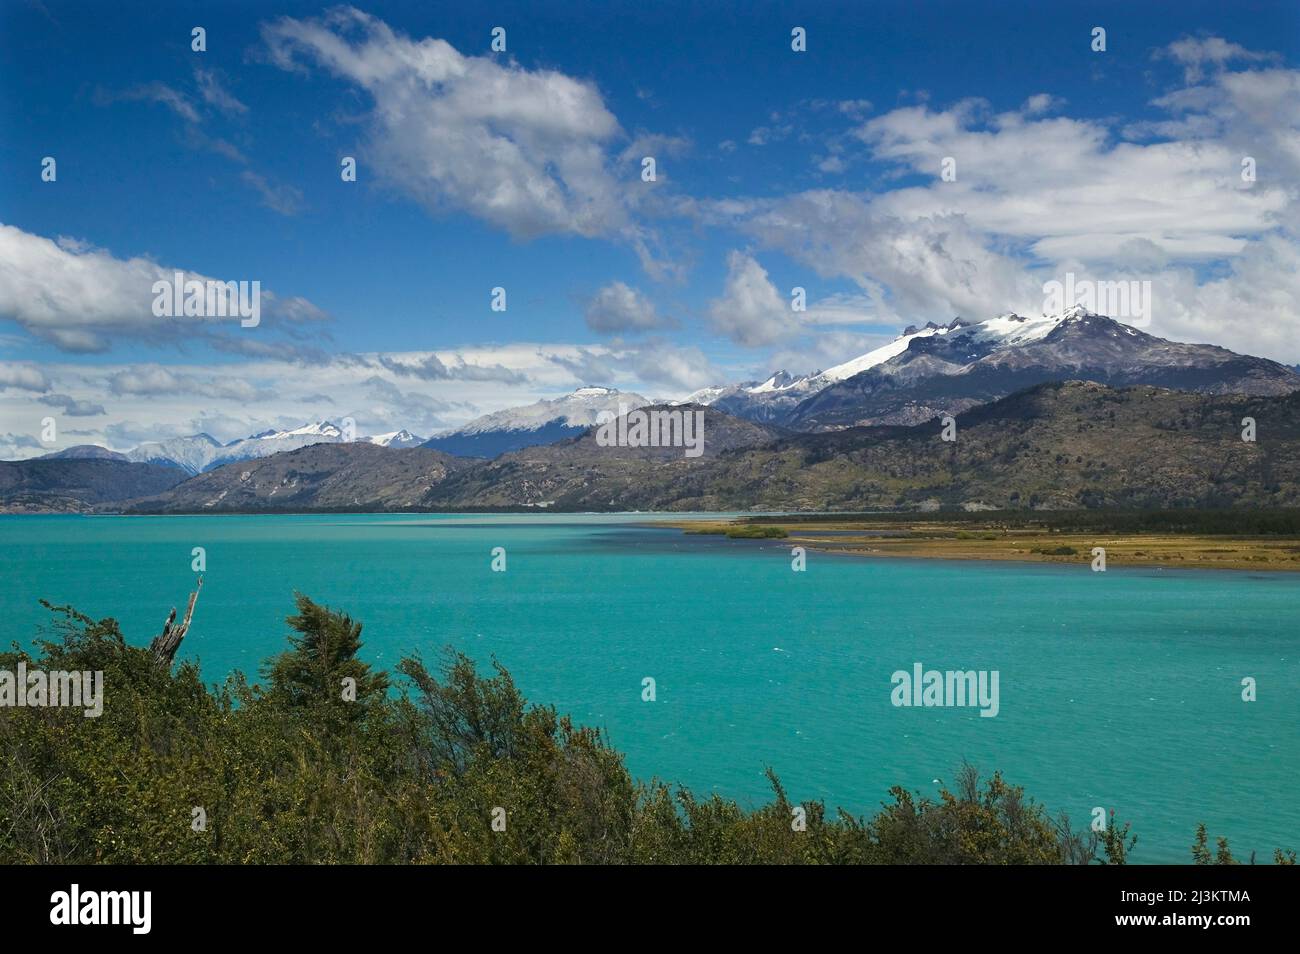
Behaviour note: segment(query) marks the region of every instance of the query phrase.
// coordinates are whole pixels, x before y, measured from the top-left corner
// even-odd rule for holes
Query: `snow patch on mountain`
[[[961,336],[986,348],[1016,347],[1041,340],[1065,322],[1098,317],[1077,304],[1060,315],[1028,317],[1009,312],[978,323],[967,322],[959,317],[945,326],[930,322],[921,328],[910,326],[889,343],[827,369],[810,375],[794,376],[782,369],[764,381],[705,387],[691,394],[683,403],[714,404],[723,399],[732,404],[753,399],[761,402],[765,397],[779,398],[785,403],[796,397],[802,400],[828,387],[892,360],[907,352],[914,341],[939,336]]]
[[[424,443],[425,438],[419,437],[404,429],[393,432],[368,437],[363,440],[383,447],[401,448],[416,447]]]
[[[812,392],[839,381],[846,380],[857,374],[883,363],[905,352],[914,340],[948,333],[951,329],[947,326],[939,326],[931,323],[921,330],[910,328],[888,344],[826,370],[810,378],[806,390]]]
[[[567,427],[586,428],[596,425],[599,412],[608,411],[618,415],[621,405],[629,410],[649,405],[650,401],[640,395],[611,388],[587,386],[558,398],[541,400],[526,406],[506,409],[481,416],[463,426],[442,433],[437,437],[461,436],[503,431],[534,431],[551,424],[557,424]]]
[[[194,436],[171,438],[161,441],[144,443],[124,453],[129,461],[177,466],[191,474],[196,474],[206,469],[221,450],[223,446],[208,434],[202,433]]]
[[[616,415],[653,403],[641,395],[606,387],[585,386],[559,398],[541,400],[526,406],[505,409],[484,415],[461,427],[443,432],[422,445],[458,456],[492,458],[508,452],[534,446],[551,444],[578,436],[597,423],[602,411]]]
[[[231,462],[263,458],[278,453],[320,443],[340,443],[345,441],[344,429],[329,420],[319,420],[288,429],[270,429],[223,444],[206,433],[144,443],[118,456],[129,461],[177,466],[192,475],[202,473]],[[425,440],[404,429],[385,434],[358,438],[359,441],[398,448],[419,446]],[[75,456],[89,456],[92,452],[93,445],[76,448]],[[99,448],[106,454],[118,453]]]

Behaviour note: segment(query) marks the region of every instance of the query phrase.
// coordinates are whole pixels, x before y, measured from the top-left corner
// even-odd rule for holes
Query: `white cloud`
[[[1284,188],[1264,183],[1252,191],[1240,187],[1240,151],[1216,140],[1110,144],[1111,130],[1096,122],[1063,118],[1027,119],[1019,114],[1003,114],[983,123],[966,107],[935,114],[922,107],[898,110],[865,124],[859,132],[878,157],[902,163],[911,171],[933,176],[933,185],[885,192],[873,205],[876,212],[904,219],[961,214],[976,229],[1021,241],[1032,254],[1051,260],[1071,255],[1095,261],[1116,256],[1122,244],[1136,237],[1153,241],[1174,258],[1192,262],[1240,252],[1242,235],[1273,229],[1289,199]],[[956,160],[956,182],[939,182],[940,163],[946,156]]]
[[[249,108],[226,89],[217,71],[195,67],[194,72],[194,90],[188,94],[161,82],[140,85],[123,91],[113,92],[100,88],[95,91],[95,100],[100,106],[126,101],[151,101],[165,105],[184,121],[183,140],[189,148],[212,151],[240,165],[250,166],[250,159],[242,150],[227,139],[213,133],[210,128],[215,114],[223,114],[227,117],[241,117],[249,112]],[[264,206],[284,215],[296,215],[302,207],[302,194],[296,187],[274,182],[269,177],[247,168],[239,178],[261,195]]]
[[[354,8],[337,8],[318,19],[280,19],[263,27],[263,37],[273,62],[285,69],[299,69],[312,62],[367,91],[374,99],[369,162],[376,174],[407,192],[432,210],[463,209],[521,238],[553,233],[592,237],[620,232],[628,226],[622,186],[608,169],[606,146],[622,133],[595,86],[551,70],[530,70],[486,56],[464,56],[443,39],[416,40],[398,33],[383,22]]]
[[[764,268],[752,256],[733,250],[728,257],[728,273],[723,296],[710,302],[708,314],[711,325],[736,343],[746,347],[760,347],[789,342],[800,336],[818,333],[819,328],[829,326],[879,324],[882,319],[878,285],[864,278],[864,285],[872,290],[873,296],[838,293],[810,301],[805,288],[805,310],[795,311],[793,307],[793,287],[786,292],[778,289]],[[771,242],[798,256],[807,251],[798,237],[787,235],[794,243],[787,245]],[[786,212],[773,212],[784,223]],[[839,360],[850,357],[852,353],[840,353]],[[785,225],[772,225],[780,232]],[[762,229],[756,229],[755,234],[762,236]],[[849,339],[843,336],[838,339],[841,343]],[[884,317],[893,318],[887,310]],[[762,217],[757,215],[750,225]]]
[[[1053,110],[1060,109],[1064,104],[1064,100],[1047,93],[1039,93],[1030,96],[1022,106],[1022,112],[1026,115],[1038,115]]]
[[[42,395],[38,400],[42,403],[58,408],[68,417],[87,417],[103,415],[107,413],[103,405],[77,399],[65,394],[51,394]]]
[[[147,101],[164,105],[188,123],[199,123],[201,119],[199,112],[189,97],[169,85],[159,82],[136,86],[119,92],[112,92],[101,89],[96,90],[95,97],[98,104],[105,105],[115,102]]]
[[[1172,45],[1166,55],[1194,71],[1203,84],[1173,89],[1151,102],[1169,118],[1123,126],[1115,122],[1044,115],[1064,105],[1044,92],[1028,98],[1019,110],[995,114],[983,100],[967,99],[940,111],[923,105],[896,109],[859,125],[854,134],[871,158],[904,174],[925,176],[929,183],[871,194],[821,189],[773,199],[732,199],[688,205],[706,225],[730,224],[765,247],[782,250],[824,276],[854,279],[874,316],[909,323],[1042,309],[1042,283],[1069,270],[1096,280],[1151,280],[1155,294],[1151,332],[1177,339],[1206,341],[1291,362],[1300,359],[1300,282],[1295,267],[1300,227],[1300,111],[1300,71],[1277,68],[1227,70],[1231,62],[1264,63],[1276,58],[1203,39]],[[770,295],[750,295],[754,341],[773,342],[780,328]],[[946,156],[956,159],[956,182],[940,181],[940,163]],[[1242,181],[1242,159],[1254,158],[1258,180]]]
[[[675,397],[682,397],[686,394],[722,379],[721,373],[700,349],[692,346],[680,347],[663,342],[648,344],[631,352],[629,356],[631,368],[640,381],[670,389]]]
[[[896,334],[866,334],[835,330],[829,330],[805,337],[791,346],[778,348],[767,358],[767,363],[755,370],[751,377],[764,378],[774,370],[782,369],[795,374],[805,374],[820,371],[843,362],[848,357],[864,354],[888,343],[895,338]]]
[[[360,433],[387,433],[404,427],[423,436],[460,425],[483,413],[530,404],[592,383],[655,396],[663,389],[680,398],[702,384],[726,378],[698,349],[655,340],[621,347],[525,342],[500,345],[468,345],[452,351],[338,355],[313,367],[307,375],[289,358],[257,358],[216,365],[184,362],[93,365],[50,363],[33,376],[22,363],[0,364],[0,379],[26,387],[0,387],[0,435],[0,456],[27,457],[80,443],[96,443],[123,451],[143,442],[207,432],[222,443],[269,429],[289,428],[324,418],[354,417]],[[57,448],[39,442],[40,421],[53,407],[66,417],[85,417],[86,423],[79,433],[60,425]]]
[[[49,390],[50,384],[49,380],[39,368],[29,364],[6,362],[1,362],[0,367],[0,389],[11,388],[22,390],[38,392],[44,392]]]
[[[248,107],[227,91],[218,75],[213,71],[195,68],[195,78],[200,94],[205,102],[223,112],[234,114],[243,114],[248,112]]]
[[[177,373],[158,364],[144,364],[129,367],[113,373],[107,377],[108,390],[114,395],[189,397],[205,397],[245,402],[272,399],[275,392],[265,388],[260,389],[223,369],[210,368],[198,373]]]
[[[620,281],[614,281],[597,292],[588,303],[585,312],[586,324],[594,331],[603,333],[644,331],[664,326],[668,323],[659,316],[653,304],[642,293]]]
[[[1207,69],[1221,69],[1231,62],[1266,62],[1278,59],[1275,54],[1255,52],[1219,37],[1207,37],[1199,38],[1185,37],[1154,53],[1156,59],[1166,58],[1181,64],[1185,70],[1185,80],[1192,84],[1201,80]]]
[[[792,309],[791,299],[782,295],[770,280],[767,272],[752,256],[733,250],[727,257],[728,271],[723,295],[709,304],[709,317],[713,327],[738,344],[749,347],[765,346],[797,333],[799,326],[798,316]]]
[[[80,241],[61,238],[55,241],[0,223],[0,317],[15,321],[32,334],[71,352],[104,352],[121,336],[174,345],[212,334],[223,324],[243,333],[264,335],[278,326],[323,320],[325,314],[304,298],[278,296],[263,287],[261,294],[262,323],[255,329],[240,329],[238,318],[161,318],[153,315],[153,285],[158,280],[173,281],[176,270],[184,271],[185,280],[209,281],[210,277],[195,271],[163,266],[145,256],[123,259]],[[227,276],[223,280],[253,281],[257,276]]]
[[[260,196],[265,206],[283,215],[296,215],[302,210],[304,203],[302,192],[296,187],[271,181],[261,174],[246,168],[241,174],[241,180],[252,187]]]

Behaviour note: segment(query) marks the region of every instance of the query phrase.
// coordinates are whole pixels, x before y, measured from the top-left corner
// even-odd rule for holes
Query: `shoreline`
[[[1104,548],[1107,568],[1144,569],[1186,569],[1300,573],[1300,539],[1288,536],[1266,537],[1157,532],[1127,534],[1067,532],[1045,528],[1003,528],[966,521],[950,525],[920,520],[912,522],[859,520],[803,522],[796,519],[745,519],[712,521],[669,521],[665,523],[687,535],[716,535],[739,540],[755,540],[846,555],[959,561],[1008,562],[1090,567],[1095,546]]]

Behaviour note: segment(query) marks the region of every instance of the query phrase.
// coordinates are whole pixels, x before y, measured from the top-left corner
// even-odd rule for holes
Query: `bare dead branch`
[[[157,663],[161,668],[170,669],[181,643],[190,627],[195,606],[203,581],[202,575],[198,579],[195,591],[191,593],[183,620],[179,625],[175,624],[177,609],[172,608],[161,633],[151,643],[150,649]]]

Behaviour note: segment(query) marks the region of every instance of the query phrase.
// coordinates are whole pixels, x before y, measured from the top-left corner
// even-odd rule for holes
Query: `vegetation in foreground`
[[[259,684],[235,672],[221,688],[205,688],[194,663],[170,664],[180,637],[158,639],[150,650],[129,646],[114,619],[94,620],[68,607],[52,607],[55,623],[34,657],[18,647],[0,656],[0,669],[103,670],[106,703],[99,719],[68,708],[0,708],[0,863],[716,863],[1045,864],[1125,863],[1137,838],[1112,818],[1105,832],[1077,832],[996,774],[985,781],[964,765],[953,788],[931,801],[897,787],[874,818],[827,812],[822,802],[792,804],[773,773],[773,801],[751,812],[717,795],[705,799],[681,787],[635,781],[599,730],[576,726],[549,706],[527,705],[504,667],[484,676],[467,657],[449,651],[433,673],[415,656],[401,660],[396,678],[361,661],[361,623],[299,595],[286,651],[265,662]],[[1224,839],[1212,853],[1203,826],[1192,849],[1197,863],[1236,863]]]

